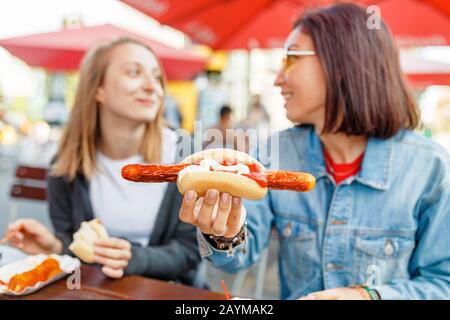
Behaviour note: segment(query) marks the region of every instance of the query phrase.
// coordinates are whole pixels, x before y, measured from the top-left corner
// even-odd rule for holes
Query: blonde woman
[[[97,242],[95,248],[95,262],[102,265],[102,273],[113,278],[119,278],[128,273],[137,274],[164,279],[178,280],[183,283],[192,284],[200,258],[198,253],[194,227],[181,222],[177,218],[182,199],[174,184],[136,184],[122,179],[120,175],[122,165],[133,163],[169,163],[175,161],[177,137],[174,132],[164,127],[162,114],[165,91],[165,82],[160,62],[150,48],[140,42],[127,38],[117,40],[98,47],[87,54],[81,66],[80,79],[74,105],[48,181],[48,191],[50,214],[55,234],[36,221],[28,219],[17,221],[9,227],[9,231],[18,231],[10,243],[28,253],[69,253],[68,248],[74,233],[83,221],[100,218],[111,236],[111,238]]]

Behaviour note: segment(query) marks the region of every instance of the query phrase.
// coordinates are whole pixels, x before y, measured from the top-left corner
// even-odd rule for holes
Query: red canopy
[[[292,26],[294,20],[308,8],[335,3],[335,0],[227,0],[191,0],[187,1],[171,0],[122,0],[130,5],[163,23],[183,31],[196,41],[206,44],[215,49],[233,49],[259,47],[264,48],[281,47]],[[363,5],[375,4],[380,7],[382,17],[388,24],[401,45],[415,46],[430,45],[450,45],[450,0],[352,0]]]
[[[0,40],[0,45],[14,55],[20,58],[31,66],[40,67],[55,71],[59,71],[74,70],[78,69],[80,62],[83,56],[90,47],[103,40],[111,40],[123,36],[132,37],[141,41],[150,46],[161,60],[168,78],[173,80],[177,79],[189,79],[204,68],[206,62],[205,58],[195,55],[189,51],[185,50],[178,50],[136,34],[120,29],[111,25],[102,25],[93,27],[85,27],[78,29],[66,29],[56,32]]]
[[[430,85],[450,85],[450,64],[446,64],[427,60],[411,53],[401,51],[400,58],[402,68],[412,86],[416,88],[424,88]]]

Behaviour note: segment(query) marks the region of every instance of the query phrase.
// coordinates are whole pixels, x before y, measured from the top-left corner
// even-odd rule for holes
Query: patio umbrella
[[[251,0],[192,0],[188,1],[174,0],[122,0],[126,3],[165,24],[169,25],[186,33],[195,41],[206,44],[215,49],[240,49],[281,47],[296,18],[309,8],[337,3],[335,0]],[[409,46],[438,45],[450,45],[450,1],[435,0],[352,0],[365,6],[373,4],[379,6],[382,17],[388,24],[400,45]]]
[[[446,64],[427,60],[406,51],[402,51],[400,54],[400,58],[401,66],[409,81],[414,88],[421,89],[431,85],[450,85],[450,64]]]
[[[13,38],[0,40],[0,45],[11,53],[24,61],[31,66],[44,68],[53,71],[62,71],[77,70],[83,56],[90,47],[103,40],[110,40],[125,36],[131,37],[139,40],[150,46],[161,60],[167,76],[171,80],[191,79],[195,74],[203,69],[206,63],[206,59],[194,54],[187,50],[178,50],[140,35],[129,32],[111,25],[105,25],[90,27],[84,27],[77,29],[64,29],[60,31]]]

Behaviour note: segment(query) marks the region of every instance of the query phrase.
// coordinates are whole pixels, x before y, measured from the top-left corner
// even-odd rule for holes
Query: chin
[[[303,123],[305,120],[303,115],[293,112],[288,109],[286,113],[286,117],[292,122],[297,123]]]
[[[290,106],[286,107],[286,117],[291,121],[295,123],[310,124],[314,122],[313,120],[314,118],[313,113],[314,115],[314,110],[308,109],[297,104],[298,105],[293,105],[291,104]]]
[[[127,118],[138,123],[144,124],[152,122],[156,119],[156,114],[132,114],[134,115],[129,115],[125,118]]]
[[[159,109],[155,108],[150,109],[146,108],[147,109],[138,109],[130,116],[133,116],[136,120],[144,122],[150,122],[154,121],[157,115]]]
[[[144,123],[150,123],[154,121],[155,121],[156,117],[156,115],[152,115],[154,116],[149,116],[140,118],[139,120]]]

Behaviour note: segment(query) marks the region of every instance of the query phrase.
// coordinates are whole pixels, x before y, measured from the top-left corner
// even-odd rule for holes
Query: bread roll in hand
[[[82,222],[80,229],[73,235],[73,242],[69,245],[69,250],[73,253],[85,263],[94,263],[94,247],[93,242],[97,239],[105,239],[109,237],[107,232],[105,228],[99,219],[95,219],[88,222]]]

